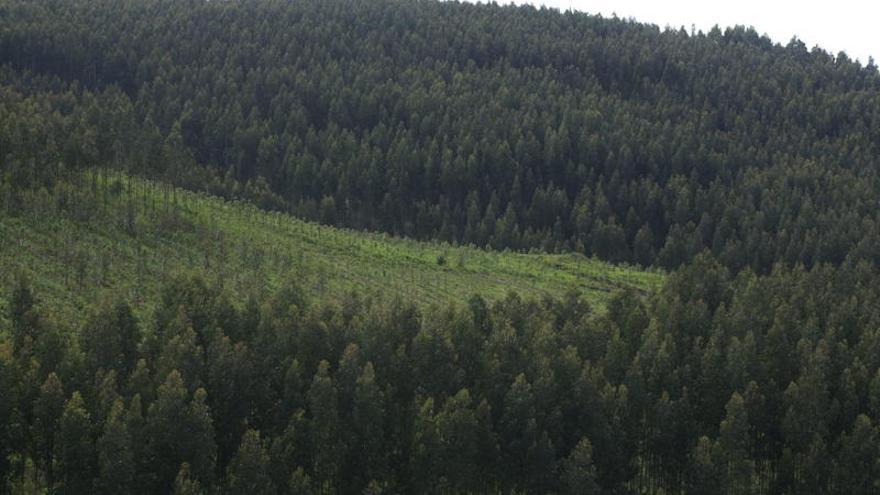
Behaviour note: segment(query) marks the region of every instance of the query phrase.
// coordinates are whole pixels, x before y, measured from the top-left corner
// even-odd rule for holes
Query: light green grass
[[[162,282],[178,273],[203,272],[209,280],[221,282],[234,297],[272,290],[292,278],[317,295],[335,297],[351,289],[383,297],[403,296],[424,304],[462,301],[476,293],[492,300],[514,291],[524,296],[558,295],[570,289],[579,289],[595,307],[601,307],[614,290],[629,287],[647,294],[661,285],[664,274],[612,265],[573,254],[558,255],[497,252],[410,240],[319,225],[277,213],[266,213],[248,204],[227,201],[202,194],[176,190],[173,195],[159,184],[118,177],[81,187],[65,186],[51,193],[28,194],[13,216],[0,205],[0,274],[10,275],[22,271],[30,278],[41,300],[60,316],[74,317],[82,308],[106,294],[134,300],[140,312],[148,312]],[[124,183],[123,192],[110,193],[115,180]],[[126,217],[134,218],[134,230],[126,229]],[[64,196],[69,196],[68,207],[59,206]],[[0,314],[5,314],[5,303],[0,296]],[[437,263],[441,254],[446,263]]]

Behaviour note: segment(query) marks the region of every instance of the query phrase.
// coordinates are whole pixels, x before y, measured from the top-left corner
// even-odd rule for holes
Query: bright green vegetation
[[[45,302],[64,313],[83,307],[103,292],[137,300],[142,311],[150,310],[157,288],[173,274],[191,271],[207,271],[235,295],[270,292],[287,280],[295,279],[317,295],[340,295],[352,289],[363,295],[404,296],[426,304],[460,301],[476,293],[495,300],[513,290],[525,296],[558,295],[573,288],[581,291],[591,304],[601,307],[613,291],[628,287],[644,293],[660,287],[663,273],[607,264],[578,255],[522,254],[415,241],[318,225],[282,214],[264,212],[250,205],[180,190],[170,191],[152,183],[133,179],[101,177],[81,187],[60,185],[51,193],[23,194],[16,214],[0,214],[0,273],[26,272]]]

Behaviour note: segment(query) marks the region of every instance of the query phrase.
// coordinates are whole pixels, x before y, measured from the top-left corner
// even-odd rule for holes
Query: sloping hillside
[[[264,212],[252,206],[120,176],[84,178],[80,186],[60,182],[51,192],[16,192],[16,199],[4,198],[6,208],[0,216],[0,273],[24,272],[33,281],[37,293],[56,310],[71,311],[95,300],[100,293],[118,293],[139,302],[144,310],[149,308],[157,287],[175,273],[203,270],[237,295],[273,290],[286,280],[296,280],[318,295],[338,295],[355,288],[361,294],[411,297],[425,304],[462,300],[477,292],[491,300],[514,290],[524,295],[560,294],[572,288],[583,292],[594,305],[602,305],[611,291],[625,287],[647,292],[660,285],[663,274],[607,264],[576,255],[520,254],[408,240],[317,225],[282,214]]]
[[[863,260],[880,263],[880,226],[875,197],[880,184],[880,79],[875,63],[864,65],[793,40],[782,46],[746,27],[692,33],[614,19],[528,7],[395,0],[139,1],[74,0],[63,2],[6,1],[0,8],[0,65],[17,73],[6,78],[25,95],[74,94],[49,107],[63,115],[80,113],[53,142],[39,148],[47,163],[79,166],[137,164],[138,176],[177,179],[176,184],[226,195],[232,181],[261,185],[261,204],[326,224],[503,249],[578,252],[601,259],[675,268],[707,249],[729,269],[767,272],[778,262],[791,266]],[[24,162],[33,154],[17,122],[8,131]],[[198,164],[218,175],[185,179]]]

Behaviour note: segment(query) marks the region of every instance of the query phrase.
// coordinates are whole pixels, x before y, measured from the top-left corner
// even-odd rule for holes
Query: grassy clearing
[[[61,184],[49,192],[26,193],[0,203],[0,274],[27,273],[42,300],[61,316],[73,316],[89,303],[105,295],[122,296],[134,300],[141,311],[148,311],[162,282],[177,273],[200,272],[226,287],[235,296],[272,290],[289,279],[295,279],[317,295],[337,296],[351,289],[380,297],[403,296],[427,304],[463,299],[477,293],[494,300],[512,290],[527,296],[561,293],[572,288],[578,289],[595,305],[601,307],[614,290],[629,287],[646,293],[655,290],[662,282],[664,274],[604,263],[577,255],[522,254],[415,241],[377,234],[327,227],[277,213],[267,213],[252,206],[117,175],[111,178],[87,178],[81,185]],[[0,296],[0,314],[5,314],[5,302]]]

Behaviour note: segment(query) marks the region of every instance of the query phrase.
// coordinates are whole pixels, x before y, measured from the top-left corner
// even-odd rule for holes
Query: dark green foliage
[[[575,13],[528,7],[380,0],[352,5],[347,1],[117,2],[77,0],[60,4],[14,0],[5,4],[0,41],[0,119],[20,124],[0,129],[0,147],[11,188],[6,209],[16,211],[15,187],[51,184],[64,168],[114,167],[229,197],[246,198],[263,208],[288,210],[321,222],[497,248],[583,251],[605,259],[676,267],[708,249],[728,268],[768,272],[775,262],[813,264],[859,260],[880,261],[876,190],[880,187],[878,123],[874,111],[880,103],[880,81],[875,64],[863,65],[793,40],[783,47],[745,27],[694,33]],[[72,200],[63,206],[90,215]]]
[[[357,379],[352,407],[352,431],[348,436],[348,456],[353,460],[346,471],[348,476],[353,479],[355,488],[366,486],[372,481],[388,479],[389,471],[385,429],[386,416],[385,395],[380,388],[372,363],[368,362]]]
[[[63,3],[9,0],[0,7],[0,228],[31,225],[45,218],[107,218],[125,233],[108,252],[124,251],[141,228],[169,233],[138,242],[199,239],[198,274],[162,278],[170,271],[137,264],[130,292],[116,291],[60,315],[41,303],[25,276],[11,276],[0,313],[0,492],[199,493],[876,493],[880,487],[880,249],[880,218],[877,213],[880,80],[876,70],[793,42],[781,47],[744,28],[691,33],[544,9],[434,2],[255,1],[189,2],[78,0]],[[511,250],[581,251],[607,260],[677,267],[657,294],[624,289],[591,307],[579,294],[462,299],[446,306],[409,297],[387,300],[357,283],[348,295],[325,291],[328,274],[305,278],[306,265],[264,247],[282,238],[239,235],[233,249],[249,281],[226,287],[228,251],[214,215],[230,205],[201,201],[173,184],[288,211],[327,223]],[[40,257],[44,248],[64,259],[63,280],[34,281],[71,290],[111,288],[114,272],[68,233],[59,246],[38,246],[7,236]],[[411,256],[431,274],[477,271],[474,251],[439,243],[433,251]],[[260,216],[290,230],[314,228],[241,207],[235,229]],[[367,242],[332,246],[400,264],[402,260]],[[579,278],[581,258],[547,257],[568,278]],[[265,282],[276,268],[300,278],[279,289]],[[151,299],[142,291],[148,283],[163,288]],[[162,180],[148,187],[133,174]]]
[[[6,493],[6,480],[10,470],[11,464],[9,460],[9,456],[12,452],[13,447],[12,442],[12,433],[9,429],[13,427],[13,407],[16,402],[16,398],[13,392],[13,382],[9,366],[0,358],[0,397],[4,397],[0,404],[0,493]]]
[[[196,479],[192,477],[190,467],[188,463],[183,463],[174,481],[173,490],[173,495],[202,495],[206,493],[202,488],[201,483]]]
[[[310,478],[308,474],[306,474],[302,468],[297,468],[291,476],[288,488],[288,492],[292,495],[312,495],[316,493],[314,489]]]
[[[39,393],[32,405],[33,409],[32,442],[30,446],[34,461],[45,471],[46,485],[53,488],[56,480],[53,458],[58,441],[61,417],[64,411],[64,391],[59,377],[54,373],[50,373],[46,380],[40,388]]]
[[[39,320],[38,313],[33,310],[37,301],[32,294],[29,282],[24,276],[19,276],[16,283],[11,292],[9,310],[12,325],[11,329],[12,335],[12,347],[15,354],[27,357],[33,350],[33,342],[40,330],[41,324]]]
[[[718,456],[717,462],[725,473],[722,484],[735,492],[744,492],[749,491],[755,471],[754,461],[750,459],[751,443],[751,426],[742,396],[735,391],[726,407],[726,416],[719,426],[719,436],[717,448]]]
[[[315,480],[322,489],[332,489],[339,471],[339,460],[342,453],[340,449],[340,436],[349,432],[340,432],[337,389],[329,373],[329,362],[321,361],[308,392],[308,404],[312,419],[311,426],[312,463],[314,467]]]
[[[234,495],[270,495],[277,492],[270,476],[270,460],[269,455],[260,438],[259,432],[252,430],[247,430],[242,437],[238,451],[232,459],[227,470],[227,493]]]
[[[85,326],[80,332],[80,347],[85,354],[90,370],[94,371],[99,369],[116,370],[125,375],[134,368],[137,357],[137,346],[141,340],[139,327],[129,305],[123,301],[113,305],[105,304],[93,315],[89,318]]]
[[[454,492],[479,491],[483,486],[485,472],[481,472],[480,440],[486,436],[485,425],[480,423],[475,406],[468,390],[464,388],[447,400],[435,417],[438,440],[438,469],[442,477],[446,479],[449,489]]]
[[[136,472],[135,457],[135,450],[132,436],[129,430],[124,404],[121,399],[117,399],[113,404],[97,443],[98,476],[94,480],[95,493],[110,495],[121,493],[131,493],[135,491],[135,476]]]
[[[594,312],[574,293],[559,299],[525,300],[513,294],[490,305],[477,296],[464,306],[420,310],[403,302],[312,300],[285,290],[261,300],[253,324],[281,340],[260,355],[215,327],[207,350],[198,345],[187,304],[204,304],[198,299],[177,306],[177,314],[158,338],[158,370],[151,371],[149,337],[133,319],[133,335],[141,335],[130,371],[99,370],[88,380],[67,353],[56,371],[43,370],[39,360],[0,353],[0,386],[14,391],[2,409],[7,460],[30,459],[39,486],[104,493],[205,492],[386,493],[390,492],[557,493],[621,492],[716,493],[720,484],[731,493],[770,493],[844,489],[855,494],[876,491],[878,436],[874,418],[878,410],[880,291],[877,269],[867,264],[777,270],[766,277],[746,272],[734,277],[707,256],[673,274],[664,290],[647,300],[627,291],[614,295],[603,313]],[[250,306],[206,305],[202,321],[238,321]],[[13,463],[3,472],[10,487],[22,490],[21,468]],[[188,376],[200,385],[193,390],[178,368],[191,370]],[[36,316],[50,326],[64,327],[42,312]],[[169,283],[180,288],[200,281],[186,278]],[[312,380],[304,379],[306,366],[314,366]],[[63,383],[83,389],[68,395]],[[82,319],[93,322],[96,312],[85,312]]]
[[[80,392],[74,392],[70,400],[65,404],[59,427],[59,431],[56,442],[56,450],[55,459],[59,466],[58,474],[62,484],[61,493],[85,493],[91,491],[94,475],[95,477],[94,462],[95,457],[92,425],[90,415],[85,409],[85,404]]]
[[[213,392],[207,397],[217,435],[218,459],[221,464],[225,464],[230,459],[242,438],[249,416],[255,409],[263,390],[255,371],[254,360],[245,343],[232,344],[228,337],[217,335],[207,350],[207,386]]]
[[[536,419],[538,411],[533,391],[524,374],[519,374],[506,394],[503,406],[503,413],[500,420],[499,442],[503,461],[503,472],[509,473],[509,487],[514,490],[544,493],[552,490],[552,475],[556,470],[553,447],[546,433]]]
[[[175,370],[169,373],[163,384],[158,387],[155,400],[149,407],[145,425],[147,444],[144,449],[145,463],[149,470],[150,485],[146,490],[152,492],[159,491],[168,492],[176,485],[175,478],[182,463],[188,463],[187,474],[205,487],[213,486],[216,456],[216,448],[211,421],[206,402],[206,392],[202,389],[195,390],[191,398],[184,385],[180,373]]]
[[[859,494],[873,493],[880,486],[880,465],[878,465],[878,455],[880,455],[880,446],[877,427],[873,425],[871,419],[864,415],[859,415],[856,419],[849,434],[841,437],[840,465],[841,471],[841,490],[848,493]]]
[[[588,495],[600,493],[600,489],[596,482],[596,471],[592,461],[593,451],[593,447],[587,438],[583,438],[578,443],[563,463],[563,471],[562,475],[563,489],[563,493]]]

